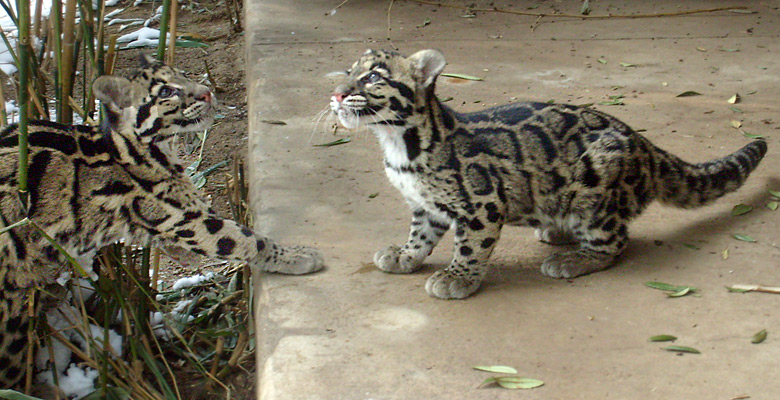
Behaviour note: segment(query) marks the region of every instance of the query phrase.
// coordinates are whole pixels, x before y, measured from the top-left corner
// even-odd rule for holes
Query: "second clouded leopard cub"
[[[390,245],[375,253],[374,260],[379,269],[399,274],[416,271],[451,225],[456,229],[454,254],[450,265],[427,279],[426,292],[440,298],[465,298],[477,290],[487,271],[486,264],[504,224],[536,227],[537,238],[551,244],[578,243],[580,248],[551,255],[542,263],[542,274],[557,278],[568,278],[606,269],[628,244],[628,223],[654,199],[686,209],[701,206],[739,188],[767,151],[766,141],[756,140],[727,157],[692,165],[658,148],[616,118],[592,109],[561,104],[516,103],[467,114],[458,113],[439,102],[434,92],[436,79],[445,66],[445,58],[436,50],[422,50],[407,58],[396,53],[368,50],[347,72],[346,81],[335,89],[330,106],[347,129],[366,125],[377,135],[384,151],[384,165],[390,181],[400,190],[413,210],[411,229],[407,243],[401,247]]]

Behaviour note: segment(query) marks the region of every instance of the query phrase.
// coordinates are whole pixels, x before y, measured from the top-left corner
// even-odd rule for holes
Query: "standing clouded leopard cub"
[[[336,88],[330,106],[347,129],[364,124],[373,130],[383,147],[385,169],[390,180],[402,193],[413,210],[410,235],[404,247],[389,246],[375,253],[374,260],[379,269],[399,274],[416,271],[451,225],[456,228],[454,256],[449,266],[427,279],[426,292],[440,298],[465,298],[477,290],[487,271],[486,264],[504,224],[536,227],[537,238],[550,244],[579,243],[578,249],[549,256],[542,264],[542,274],[557,278],[568,278],[606,269],[627,245],[629,220],[637,215],[654,199],[686,209],[701,206],[739,188],[767,151],[766,141],[758,140],[723,158],[692,165],[658,148],[619,120],[593,109],[567,105],[540,103],[517,103],[460,115],[440,102],[434,92],[436,79],[446,64],[441,52],[426,49],[407,58],[395,53],[369,50],[347,71],[346,83]]]
[[[141,69],[128,79],[111,76],[100,77],[93,83],[93,93],[108,109],[108,126],[104,129],[88,126],[72,126],[43,121],[31,122],[29,129],[29,207],[24,211],[17,188],[18,158],[18,133],[15,124],[0,132],[0,229],[28,217],[79,261],[91,265],[93,256],[102,247],[122,239],[132,243],[144,244],[151,239],[175,257],[188,257],[189,253],[221,259],[248,263],[259,270],[291,274],[305,274],[321,269],[324,261],[316,250],[303,247],[283,247],[235,222],[216,215],[184,172],[184,167],[169,145],[175,133],[206,129],[212,121],[214,110],[212,94],[207,87],[188,80],[183,73],[145,57]],[[25,225],[0,235],[0,389],[14,386],[24,375],[27,338],[27,299],[35,287],[52,283],[67,264],[61,254],[34,229]]]

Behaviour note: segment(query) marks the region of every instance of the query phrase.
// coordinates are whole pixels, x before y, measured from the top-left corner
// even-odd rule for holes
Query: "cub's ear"
[[[413,75],[424,87],[428,87],[433,83],[444,68],[446,64],[444,57],[439,51],[430,49],[426,50],[422,50],[410,56],[407,60],[410,61],[413,71]]]
[[[92,90],[95,98],[101,101],[108,107],[116,111],[132,106],[133,100],[133,85],[128,79],[120,77],[108,75],[104,75],[97,78],[92,85]]]

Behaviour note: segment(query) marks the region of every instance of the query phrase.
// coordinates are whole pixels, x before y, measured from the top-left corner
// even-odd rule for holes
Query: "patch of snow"
[[[198,285],[204,282],[212,279],[214,275],[211,271],[205,275],[200,274],[190,277],[182,278],[176,281],[172,286],[172,290],[176,291],[181,289]]]

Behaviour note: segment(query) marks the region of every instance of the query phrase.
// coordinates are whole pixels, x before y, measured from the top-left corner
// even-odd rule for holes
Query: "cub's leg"
[[[246,227],[240,225],[232,220],[222,218],[210,212],[203,218],[198,210],[183,213],[184,219],[174,223],[158,239],[176,255],[184,251],[229,261],[244,262],[262,271],[299,275],[314,272],[322,269],[324,263],[321,255],[316,249],[299,246],[282,246]]]
[[[449,219],[443,216],[431,213],[419,206],[413,210],[409,237],[406,244],[402,247],[390,245],[376,252],[374,256],[374,263],[381,270],[392,273],[410,273],[416,271],[432,251],[449,228],[451,223]]]
[[[584,221],[581,228],[575,230],[574,235],[580,244],[580,249],[551,255],[544,260],[540,271],[545,275],[554,278],[571,278],[598,271],[608,268],[625,247],[628,241],[627,221],[623,220],[617,215],[612,215],[601,218],[593,218],[592,221],[601,221],[601,223],[595,223],[588,221]]]
[[[483,212],[476,215],[469,219],[465,218],[458,221],[455,242],[454,255],[450,265],[445,269],[438,271],[426,281],[426,290],[429,295],[444,299],[459,299],[466,298],[477,290],[488,271],[488,261],[494,247],[500,235],[501,225],[500,217],[496,218],[495,214]]]

